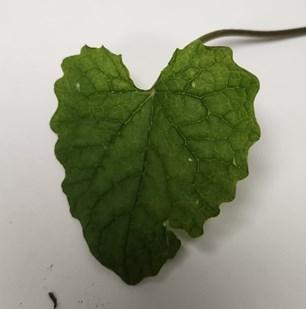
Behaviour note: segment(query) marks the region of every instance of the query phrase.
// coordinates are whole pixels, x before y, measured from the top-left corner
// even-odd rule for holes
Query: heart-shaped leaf
[[[56,82],[55,89],[59,104],[58,108],[51,121],[51,127],[59,136],[56,146],[56,156],[65,168],[66,176],[62,185],[68,198],[72,215],[80,220],[90,250],[101,263],[114,271],[128,284],[135,284],[145,277],[157,274],[163,264],[175,255],[180,246],[180,241],[169,227],[184,229],[192,238],[203,234],[203,224],[208,218],[218,215],[220,203],[233,200],[235,193],[236,182],[248,175],[247,158],[248,149],[259,137],[260,132],[254,115],[253,101],[259,87],[257,78],[233,62],[231,49],[224,47],[206,47],[197,39],[182,50],[177,49],[170,62],[151,89],[145,91],[137,88],[129,77],[128,71],[121,61],[121,57],[113,54],[105,48],[90,48],[85,46],[79,55],[66,58],[62,65],[64,76]]]

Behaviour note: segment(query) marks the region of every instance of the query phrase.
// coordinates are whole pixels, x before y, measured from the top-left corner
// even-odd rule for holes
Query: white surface
[[[0,0],[0,146],[0,307],[4,309],[27,308],[32,309],[53,308],[46,292],[55,291],[62,309],[94,308],[169,309],[258,309],[304,309],[306,305],[306,127],[306,37],[256,44],[235,39],[218,40],[211,43],[232,46],[237,63],[259,76],[261,88],[256,100],[256,112],[262,131],[262,139],[250,150],[250,177],[239,183],[236,200],[224,206],[220,216],[207,222],[204,237],[184,243],[184,247],[173,261],[168,262],[157,277],[145,280],[136,287],[127,286],[118,277],[98,263],[89,253],[78,222],[71,217],[66,199],[59,186],[65,173],[53,154],[56,137],[49,128],[49,120],[58,104],[53,91],[53,82],[61,76],[60,62],[66,56],[78,53],[82,45],[99,46],[103,44],[116,53],[121,53],[135,81],[140,87],[149,88],[167,62],[176,47],[182,47],[200,35],[219,28],[236,27],[269,29],[305,25],[306,0],[271,1],[221,0],[208,1],[198,0],[179,1],[73,0]]]

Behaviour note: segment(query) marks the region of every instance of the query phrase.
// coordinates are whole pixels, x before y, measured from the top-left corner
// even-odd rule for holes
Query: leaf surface
[[[191,237],[199,237],[203,232],[203,223],[209,218],[218,215],[220,203],[233,200],[237,181],[248,176],[247,155],[249,147],[259,138],[260,132],[254,115],[253,102],[259,86],[257,78],[233,62],[230,47],[206,47],[198,40],[181,49],[177,49],[169,63],[151,89],[145,90],[138,89],[130,78],[128,71],[122,62],[121,57],[112,53],[104,47],[96,48],[83,47],[80,54],[66,58],[62,65],[64,76],[55,83],[55,90],[59,103],[58,108],[51,121],[51,127],[58,136],[55,152],[58,159],[65,168],[66,175],[62,187],[68,198],[72,215],[80,221],[90,250],[101,263],[114,271],[128,284],[136,284],[145,277],[157,274],[163,264],[170,258],[174,257],[181,244],[172,228],[184,229]]]

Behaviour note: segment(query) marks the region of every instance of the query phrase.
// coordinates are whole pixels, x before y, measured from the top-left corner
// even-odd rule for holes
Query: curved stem
[[[205,43],[211,40],[216,39],[221,37],[232,36],[245,36],[249,37],[268,38],[285,38],[306,35],[306,27],[302,27],[298,28],[295,28],[279,30],[265,31],[256,30],[234,29],[224,29],[211,32],[202,36],[197,39],[204,43]]]

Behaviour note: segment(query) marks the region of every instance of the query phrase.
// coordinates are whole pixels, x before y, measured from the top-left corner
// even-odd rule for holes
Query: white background
[[[254,73],[261,80],[261,88],[255,104],[258,121],[262,130],[262,139],[251,148],[249,161],[250,177],[239,183],[236,201],[223,206],[220,216],[205,223],[205,236],[195,240],[184,240],[184,247],[175,258],[164,266],[157,277],[147,279],[137,286],[127,286],[114,274],[99,264],[89,252],[81,231],[80,224],[70,216],[68,204],[60,186],[64,173],[53,152],[56,137],[49,128],[49,120],[58,105],[52,88],[54,81],[61,76],[60,62],[64,57],[78,53],[82,45],[99,46],[104,45],[116,53],[121,53],[137,85],[143,88],[149,88],[167,63],[176,47],[182,47],[197,37],[212,30],[227,27],[239,27],[259,29],[271,29],[306,25],[306,0],[281,1],[277,0],[221,0],[207,1],[201,0],[175,1],[157,0],[151,1],[137,0],[0,0],[0,307],[4,309],[26,308],[33,309],[53,308],[47,294],[51,290],[57,295],[61,309],[101,308],[118,309],[124,308],[139,309],[201,309],[306,309],[306,53],[306,37],[270,42],[229,39],[223,39],[209,43],[232,46],[237,63]]]

